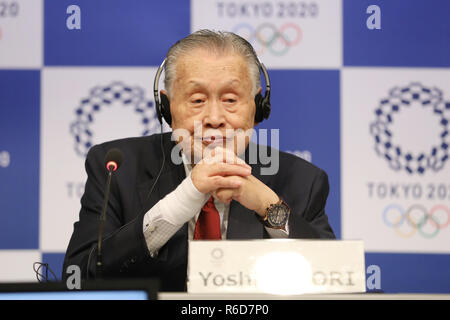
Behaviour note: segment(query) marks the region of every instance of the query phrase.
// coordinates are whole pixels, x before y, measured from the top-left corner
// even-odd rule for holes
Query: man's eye
[[[227,98],[223,100],[225,103],[235,103],[236,101],[236,99],[231,98]]]

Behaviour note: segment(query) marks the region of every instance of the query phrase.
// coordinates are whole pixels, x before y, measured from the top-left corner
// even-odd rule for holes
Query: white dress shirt
[[[162,199],[144,215],[143,230],[146,241],[151,257],[156,257],[161,247],[188,221],[188,239],[192,241],[197,219],[204,205],[210,197],[210,194],[204,194],[197,190],[192,181],[190,175],[192,168],[183,154],[182,157],[186,174],[186,178],[183,181],[177,188]],[[221,233],[223,241],[226,237],[228,222],[228,218],[230,206],[215,199],[214,204],[220,216]],[[288,238],[288,228],[286,225],[286,230],[265,227],[271,238]]]

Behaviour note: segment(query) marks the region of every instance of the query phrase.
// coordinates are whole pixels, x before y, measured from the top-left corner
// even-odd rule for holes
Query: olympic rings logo
[[[267,48],[272,54],[279,56],[286,54],[288,50],[299,43],[303,37],[303,33],[299,26],[293,23],[287,23],[281,26],[279,29],[271,23],[264,23],[255,28],[255,27],[247,23],[240,23],[233,28],[232,32],[240,35],[252,44],[255,48],[258,54],[259,55],[263,54]]]
[[[409,238],[418,232],[422,237],[430,239],[436,237],[439,232],[450,224],[450,209],[444,205],[436,205],[429,211],[423,206],[419,204],[412,205],[405,211],[403,207],[397,204],[389,204],[384,210],[382,215],[384,223],[389,227],[393,228],[398,235],[404,238]]]

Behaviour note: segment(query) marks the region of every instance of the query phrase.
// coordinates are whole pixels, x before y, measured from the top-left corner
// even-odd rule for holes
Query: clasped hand
[[[228,204],[233,200],[237,201],[246,208],[255,212],[262,217],[264,217],[266,209],[269,205],[277,202],[279,198],[275,192],[262,182],[251,174],[251,167],[238,157],[230,150],[220,147],[216,147],[209,155],[196,164],[191,173],[191,178],[194,185],[199,191],[206,194],[210,194],[216,199],[224,203]]]

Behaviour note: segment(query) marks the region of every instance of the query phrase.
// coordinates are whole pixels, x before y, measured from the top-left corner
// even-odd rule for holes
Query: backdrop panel
[[[0,5],[0,68],[39,68],[42,66],[43,52],[43,0],[16,0],[14,1],[2,1]]]
[[[342,160],[343,181],[342,185],[343,215],[342,225],[344,238],[356,238],[364,240],[366,250],[386,252],[413,252],[450,253],[450,234],[449,230],[450,208],[450,171],[448,167],[448,148],[450,140],[448,132],[448,121],[450,113],[450,104],[445,101],[450,93],[448,86],[450,79],[450,72],[446,70],[406,69],[370,69],[356,68],[344,70],[342,76]]]
[[[344,66],[371,66],[444,67],[450,67],[450,44],[448,40],[449,30],[448,13],[450,9],[450,3],[445,0],[437,0],[425,1],[421,0],[385,1],[360,0],[356,1],[346,0],[344,4],[343,18],[344,36]],[[377,5],[380,9],[381,29],[375,31],[368,28],[366,23],[369,15],[362,14],[372,5]]]
[[[342,63],[342,25],[340,13],[342,4],[340,0],[333,1],[319,0],[308,2],[279,1],[275,0],[256,2],[225,0],[220,1],[194,0],[190,2],[192,9],[191,31],[206,28],[232,31],[247,39],[254,47],[261,60],[270,68],[339,68]]]
[[[177,40],[189,34],[189,2],[172,0],[160,1],[135,0],[131,2],[126,0],[98,0],[94,1],[84,0],[79,1],[65,0],[45,0],[45,65],[115,65],[142,66],[157,65],[161,63],[168,48]],[[70,29],[65,26],[70,15],[66,14],[67,8],[75,3],[80,9],[80,29]]]
[[[0,176],[0,249],[38,249],[39,212],[38,208],[39,184],[39,133],[40,123],[39,119],[40,103],[40,71],[10,70],[0,70],[0,151],[1,155]]]

